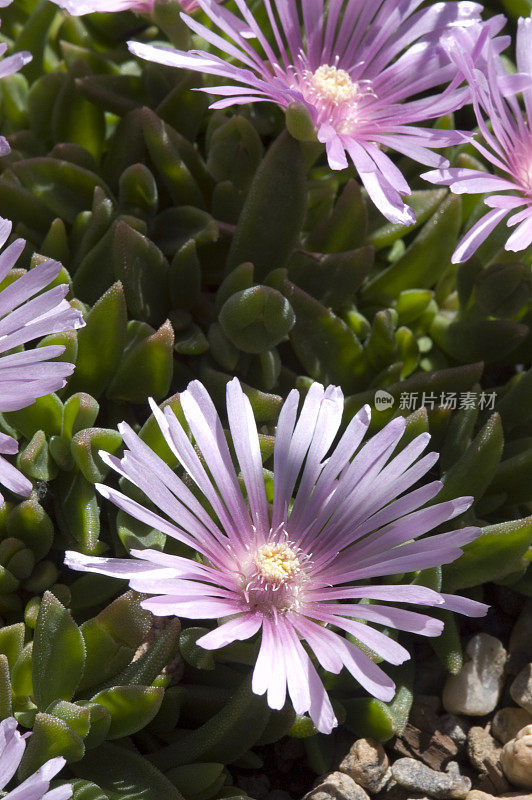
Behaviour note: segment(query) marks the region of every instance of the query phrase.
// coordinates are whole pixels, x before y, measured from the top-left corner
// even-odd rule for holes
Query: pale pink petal
[[[196,644],[209,650],[213,650],[218,649],[238,640],[240,641],[248,639],[255,635],[260,629],[262,625],[262,617],[258,614],[249,614],[223,624],[209,633],[196,640]]]
[[[459,244],[454,253],[452,259],[452,263],[462,263],[468,260],[482,243],[503,219],[508,213],[507,209],[496,209],[489,212],[471,228]]]
[[[532,210],[529,210],[527,218],[523,221],[511,235],[506,243],[505,248],[507,250],[517,252],[524,250],[532,244]]]

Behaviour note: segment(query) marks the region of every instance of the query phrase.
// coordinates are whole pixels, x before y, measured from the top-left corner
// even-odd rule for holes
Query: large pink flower
[[[235,377],[227,386],[227,412],[232,441],[248,498],[244,498],[220,420],[204,385],[193,381],[179,399],[196,448],[170,408],[162,412],[152,401],[152,409],[167,443],[214,513],[210,514],[186,484],[124,422],[118,427],[128,448],[121,460],[101,452],[104,461],[143,492],[165,517],[115,489],[99,484],[98,490],[125,512],[192,548],[191,559],[149,550],[132,550],[133,559],[96,558],[68,551],[65,561],[71,568],[129,579],[130,587],[153,596],[141,604],[156,615],[177,615],[191,619],[226,619],[197,643],[211,650],[261,633],[261,646],[253,674],[252,691],[266,695],[270,706],[278,710],[285,702],[287,690],[297,713],[309,712],[319,730],[329,733],[336,723],[331,704],[316,670],[315,661],[334,674],[344,667],[372,694],[386,701],[394,697],[394,683],[379,666],[341,633],[347,632],[392,664],[400,664],[410,656],[406,648],[364,622],[369,622],[430,636],[439,636],[443,624],[430,616],[380,603],[415,603],[443,607],[473,615],[483,615],[487,606],[413,585],[365,584],[369,579],[453,562],[462,552],[460,548],[477,537],[480,529],[468,527],[424,538],[424,534],[467,510],[473,499],[467,497],[428,506],[442,488],[438,480],[411,490],[436,462],[436,453],[419,458],[431,438],[424,433],[396,453],[406,423],[400,416],[361,447],[371,416],[366,406],[352,420],[334,448],[344,409],[341,389],[313,384],[298,415],[299,393],[292,390],[281,411],[275,439],[273,499],[267,500],[257,431],[250,404]],[[303,641],[316,657],[311,659]]]
[[[71,330],[83,326],[84,322],[80,312],[72,307],[65,297],[69,289],[68,285],[63,284],[44,291],[58,276],[62,266],[57,262],[50,260],[38,265],[8,285],[0,294],[0,413],[19,410],[33,404],[36,399],[62,388],[74,368],[73,364],[53,360],[64,352],[64,346],[54,345],[20,350],[20,346],[49,334]],[[28,496],[33,488],[30,481],[11,464],[0,456],[0,484],[21,495]],[[24,240],[18,239],[0,253],[0,284],[15,265],[25,246]],[[0,433],[0,454],[15,455],[18,451],[18,443],[10,436]],[[0,249],[5,244],[12,230],[12,223],[0,217]]]
[[[506,250],[518,252],[532,244],[532,18],[518,20],[517,47],[518,76],[523,82],[524,117],[515,95],[507,92],[508,85],[516,76],[508,77],[497,52],[491,48],[486,71],[477,70],[464,49],[458,34],[447,41],[449,53],[470,84],[476,117],[484,142],[472,142],[481,155],[498,169],[499,174],[495,175],[477,170],[462,168],[443,169],[425,173],[422,177],[433,183],[450,186],[451,191],[458,194],[490,193],[483,203],[491,209],[468,231],[453,255],[453,263],[460,263],[469,259],[480,245],[501,221],[518,209],[507,221],[507,226],[517,226],[506,242]],[[499,194],[502,190],[511,194]]]
[[[401,196],[410,194],[408,183],[385,150],[396,151],[429,166],[448,166],[444,158],[431,151],[462,141],[457,132],[421,127],[419,123],[453,111],[469,100],[469,92],[454,81],[457,69],[438,44],[441,35],[457,26],[469,30],[468,47],[477,58],[475,47],[482,31],[495,35],[506,21],[499,16],[482,25],[480,21],[482,6],[473,2],[437,2],[421,9],[422,0],[312,0],[266,0],[263,4],[269,23],[269,31],[254,18],[245,0],[235,0],[239,16],[209,0],[197,2],[218,30],[205,27],[192,17],[182,16],[191,29],[222,53],[222,57],[202,51],[182,52],[168,48],[130,42],[130,51],[143,58],[176,67],[194,70],[229,79],[229,85],[205,87],[204,91],[224,98],[212,104],[214,109],[255,101],[273,101],[286,110],[294,101],[304,105],[314,125],[318,139],[325,144],[331,169],[347,168],[350,156],[371,198],[384,215],[394,223],[411,224],[416,218]],[[497,39],[499,48],[508,41]],[[451,81],[443,93],[440,88]]]

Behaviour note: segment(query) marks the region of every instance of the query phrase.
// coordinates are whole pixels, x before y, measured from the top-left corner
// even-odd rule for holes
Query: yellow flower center
[[[281,543],[272,543],[261,546],[258,550],[256,558],[256,565],[258,573],[264,582],[276,585],[281,585],[296,575],[300,569],[300,563],[296,554],[287,544]]]
[[[344,70],[328,65],[321,65],[313,74],[310,80],[313,89],[323,100],[334,105],[340,105],[350,101],[356,96],[358,89],[357,84],[353,83],[348,73]]]

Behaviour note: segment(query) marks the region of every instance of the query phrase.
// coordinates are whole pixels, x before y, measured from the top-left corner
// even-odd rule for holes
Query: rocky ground
[[[464,621],[465,662],[458,675],[447,675],[427,645],[420,643],[414,656],[418,662],[423,663],[409,720],[402,734],[383,745],[371,739],[345,740],[338,746],[334,770],[320,777],[309,791],[313,778],[306,768],[302,740],[286,738],[262,753],[265,770],[259,775],[252,771],[237,774],[235,782],[255,800],[290,800],[304,796],[304,800],[489,800],[496,797],[532,800],[532,601],[500,588],[494,599],[493,609],[484,621]]]
[[[352,744],[333,772],[320,778],[304,800],[420,800],[424,798],[438,800],[490,800],[494,797],[532,798],[532,598],[520,606],[519,615],[513,619],[511,605],[494,613],[482,632],[470,632],[466,640],[464,665],[459,673],[446,678],[438,693],[429,691],[437,684],[437,677],[428,660],[424,683],[428,693],[416,695],[409,722],[401,735],[383,745],[371,739],[359,739]]]

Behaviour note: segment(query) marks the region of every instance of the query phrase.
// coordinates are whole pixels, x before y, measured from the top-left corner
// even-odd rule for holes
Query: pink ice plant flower
[[[532,244],[532,18],[520,18],[518,22],[516,57],[518,73],[524,80],[523,87],[524,115],[515,94],[506,94],[508,78],[498,53],[491,51],[486,70],[478,71],[464,50],[459,35],[448,40],[449,53],[470,84],[474,109],[483,142],[471,141],[474,146],[498,171],[497,175],[475,169],[453,168],[427,172],[422,177],[433,183],[449,186],[455,194],[490,194],[483,201],[490,210],[467,232],[453,255],[453,264],[467,261],[498,224],[511,214],[507,222],[508,227],[517,226],[506,241],[505,250],[519,252]]]
[[[52,360],[64,353],[65,347],[61,345],[51,345],[28,349],[20,349],[27,343],[49,334],[63,332],[82,327],[84,323],[81,313],[72,307],[65,297],[69,289],[68,285],[63,284],[44,291],[57,277],[62,267],[57,261],[49,260],[43,262],[12,282],[0,292],[0,412],[17,411],[30,405],[38,398],[58,390],[64,386],[67,378],[74,370],[74,364]],[[17,455],[18,443],[10,436],[0,432],[0,484],[20,495],[27,496],[32,492],[32,483],[1,455]],[[25,246],[24,240],[17,239],[0,253],[0,284],[5,280],[16,263]],[[12,230],[12,223],[0,217],[0,249],[5,244]]]
[[[0,44],[0,80],[19,71],[24,66],[31,61],[32,57],[31,53],[24,51],[19,52],[5,58],[3,58],[8,46],[5,42]],[[6,138],[0,135],[0,157],[5,155],[10,152],[10,148]],[[0,0],[0,9],[6,8],[11,4],[13,0]]]
[[[288,693],[297,714],[309,713],[317,728],[326,734],[337,724],[331,703],[316,670],[316,661],[326,670],[337,674],[344,666],[369,693],[387,702],[394,696],[394,683],[380,667],[342,634],[346,631],[391,664],[400,664],[410,657],[406,648],[373,627],[371,623],[435,637],[442,632],[441,620],[385,603],[436,605],[470,615],[483,615],[488,607],[470,600],[441,594],[423,586],[366,583],[372,579],[453,562],[461,553],[461,547],[479,536],[479,528],[466,527],[424,538],[424,534],[463,513],[473,501],[470,496],[428,506],[443,486],[437,481],[412,489],[434,464],[438,456],[432,452],[419,459],[430,438],[424,433],[397,452],[406,423],[400,416],[361,446],[371,419],[368,405],[353,418],[335,445],[343,414],[343,396],[340,388],[311,385],[298,416],[299,393],[292,390],[282,408],[275,437],[273,501],[267,499],[258,435],[250,403],[236,378],[227,385],[227,414],[232,441],[245,489],[244,498],[219,416],[204,386],[195,380],[179,398],[195,446],[169,406],[162,412],[152,400],[151,409],[171,451],[213,510],[211,516],[184,481],[124,423],[118,426],[127,449],[121,459],[102,452],[104,462],[145,493],[160,514],[110,486],[98,485],[99,492],[128,514],[191,548],[190,559],[149,549],[131,551],[132,559],[99,558],[67,551],[66,564],[72,568],[127,579],[134,590],[153,595],[141,604],[157,616],[176,615],[190,619],[222,619],[221,624],[196,642],[209,651],[261,634],[260,649],[253,673],[252,689],[274,709],[282,709]]]
[[[24,753],[27,739],[31,734],[21,734],[17,727],[17,722],[14,717],[10,717],[0,722],[0,788],[4,800],[66,800],[72,796],[72,788],[68,783],[51,790],[49,788],[51,779],[61,770],[66,760],[62,757],[53,758],[40,767],[36,772],[10,791],[4,794],[5,787],[13,778],[18,768]]]
[[[222,53],[222,57],[203,51],[182,52],[166,47],[129,42],[130,51],[146,60],[226,78],[230,85],[209,86],[200,90],[222,97],[211,106],[219,109],[250,102],[271,101],[286,109],[293,103],[303,104],[313,122],[318,140],[325,144],[329,166],[336,171],[347,167],[349,155],[372,201],[391,222],[411,225],[416,218],[401,196],[411,194],[408,183],[386,151],[395,151],[432,167],[449,166],[445,159],[431,150],[461,142],[458,132],[422,127],[419,123],[454,111],[469,100],[469,92],[455,81],[456,69],[438,43],[441,34],[457,26],[468,30],[471,50],[483,30],[494,36],[506,21],[501,15],[481,24],[482,6],[474,2],[438,2],[420,9],[423,0],[304,0],[264,0],[263,7],[269,23],[269,31],[255,19],[245,0],[235,0],[239,16],[209,0],[198,0],[199,5],[219,31],[210,29],[193,18],[182,15],[189,28]],[[505,47],[506,39],[498,38],[498,44]],[[451,82],[443,92],[440,87]]]
[[[58,5],[72,15],[80,16],[96,12],[104,13],[107,12],[117,12],[126,10],[130,10],[141,13],[148,13],[153,10],[154,0],[52,0]],[[184,11],[190,12],[198,9],[198,3],[194,0],[180,0],[180,4]]]

